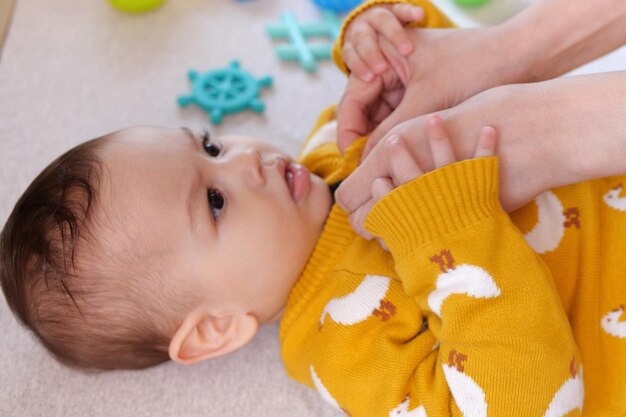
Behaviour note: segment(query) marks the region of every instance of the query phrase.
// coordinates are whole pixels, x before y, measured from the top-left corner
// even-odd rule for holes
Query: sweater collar
[[[285,311],[280,324],[280,341],[286,335],[295,320],[297,320],[324,278],[328,276],[330,270],[338,261],[349,244],[356,236],[351,228],[348,218],[348,214],[336,204],[333,204],[321,235],[300,277],[290,292]]]

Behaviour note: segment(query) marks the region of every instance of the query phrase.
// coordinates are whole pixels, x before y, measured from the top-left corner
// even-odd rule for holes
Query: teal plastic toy
[[[313,0],[316,5],[321,8],[325,10],[329,10],[337,13],[341,13],[346,12],[354,8],[360,4],[364,0]]]
[[[266,88],[272,86],[272,78],[268,75],[257,80],[251,75],[241,69],[238,60],[233,60],[227,68],[220,68],[203,73],[193,70],[188,71],[188,77],[192,85],[191,95],[177,97],[179,106],[184,107],[194,104],[208,112],[212,124],[220,124],[224,115],[239,112],[249,108],[258,113],[263,113],[265,106],[258,98],[262,88]]]
[[[309,72],[314,72],[317,67],[316,60],[331,59],[331,50],[333,41],[339,36],[341,26],[341,22],[335,14],[327,11],[323,12],[323,20],[319,22],[312,22],[303,24],[299,24],[294,15],[289,10],[282,13],[280,22],[268,25],[266,29],[269,36],[273,39],[287,39],[289,43],[276,46],[276,52],[279,59],[286,61],[298,61],[303,68]],[[324,38],[329,40],[323,42],[308,42],[311,37],[318,38]]]

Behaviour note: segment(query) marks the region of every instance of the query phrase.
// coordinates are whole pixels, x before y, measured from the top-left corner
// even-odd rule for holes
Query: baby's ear
[[[176,332],[169,345],[169,355],[172,360],[185,364],[192,364],[203,360],[228,354],[248,343],[255,335],[259,326],[259,320],[252,314],[218,315],[213,314],[203,305],[188,314]]]

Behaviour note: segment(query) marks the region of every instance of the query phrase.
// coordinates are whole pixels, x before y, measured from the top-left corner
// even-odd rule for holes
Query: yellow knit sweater
[[[498,159],[482,158],[452,164],[427,174],[393,191],[373,208],[365,224],[368,230],[385,241],[391,252],[384,252],[375,241],[366,241],[352,232],[345,212],[333,205],[317,246],[291,294],[280,327],[281,350],[288,375],[318,392],[327,402],[353,416],[581,416],[615,416],[626,414],[626,314],[622,314],[626,301],[625,246],[621,231],[626,231],[626,198],[621,193],[622,178],[610,178],[545,192],[533,202],[508,217],[498,203]],[[360,139],[341,157],[334,143],[327,143],[310,150],[301,161],[330,184],[345,178],[355,167],[365,140]],[[323,113],[315,129],[332,135],[333,108]]]

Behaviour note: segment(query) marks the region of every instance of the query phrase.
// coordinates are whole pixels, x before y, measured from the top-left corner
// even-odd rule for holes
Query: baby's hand
[[[404,30],[404,24],[421,21],[424,17],[424,12],[422,8],[406,4],[382,4],[373,6],[356,16],[346,29],[342,49],[342,53],[345,64],[349,70],[361,79],[367,82],[372,81],[376,76],[385,72],[390,66],[381,51],[379,42],[381,37],[389,41],[402,56],[408,56],[413,50],[413,45]]]
[[[372,239],[372,235],[364,229],[364,222],[372,208],[377,202],[394,189],[424,174],[424,170],[419,166],[415,157],[399,136],[392,136],[385,141],[379,143],[379,152],[372,152],[367,158],[383,158],[385,175],[375,178],[370,185],[370,199],[350,214],[350,221],[353,228],[356,232],[367,239]],[[440,117],[433,115],[427,119],[426,133],[435,169],[457,162],[453,147],[448,133]],[[491,127],[485,126],[481,130],[473,158],[494,156],[496,145],[496,131]]]

